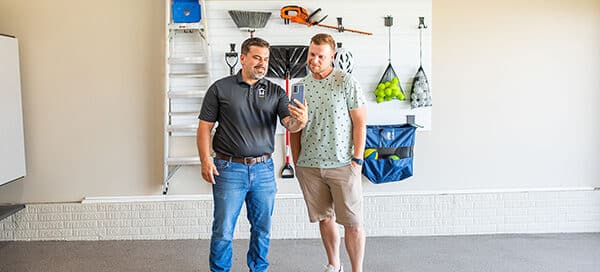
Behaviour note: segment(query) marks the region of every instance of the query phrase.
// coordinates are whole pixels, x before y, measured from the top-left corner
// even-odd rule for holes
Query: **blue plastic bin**
[[[196,0],[173,0],[172,9],[172,18],[174,23],[193,23],[201,21],[201,8],[200,3]]]

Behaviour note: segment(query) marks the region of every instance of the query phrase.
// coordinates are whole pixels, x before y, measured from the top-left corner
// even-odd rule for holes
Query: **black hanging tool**
[[[235,52],[235,43],[231,43],[230,46],[230,50],[232,51],[225,53],[225,60],[230,69],[230,75],[234,75],[234,69],[238,62],[238,54],[239,53]]]
[[[342,17],[337,17],[337,20],[338,27],[337,29],[339,33],[344,32],[344,28],[342,22]]]

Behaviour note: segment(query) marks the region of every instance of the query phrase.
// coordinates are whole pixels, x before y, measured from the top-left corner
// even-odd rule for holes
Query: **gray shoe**
[[[343,270],[343,266],[340,266],[340,269],[336,271],[334,267],[330,264],[329,263],[326,267],[326,268],[324,272],[341,272],[345,271]]]

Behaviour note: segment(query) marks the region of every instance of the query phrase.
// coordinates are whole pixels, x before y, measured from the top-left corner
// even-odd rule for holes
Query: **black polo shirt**
[[[254,157],[274,152],[274,138],[278,115],[280,120],[290,115],[288,108],[289,100],[284,90],[279,86],[266,79],[261,79],[252,86],[243,81],[241,71],[235,75],[223,78],[213,83],[209,88],[203,101],[199,119],[209,122],[219,122],[213,140],[213,150],[219,153],[239,157]]]

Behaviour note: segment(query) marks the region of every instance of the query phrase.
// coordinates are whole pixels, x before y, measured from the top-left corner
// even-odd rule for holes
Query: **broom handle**
[[[286,130],[286,162],[288,165],[290,162],[290,137],[289,132],[290,131]]]
[[[286,164],[289,164],[290,162],[290,139],[289,130],[286,129],[285,135],[286,153]],[[286,76],[286,94],[288,97],[289,99],[289,76]]]

